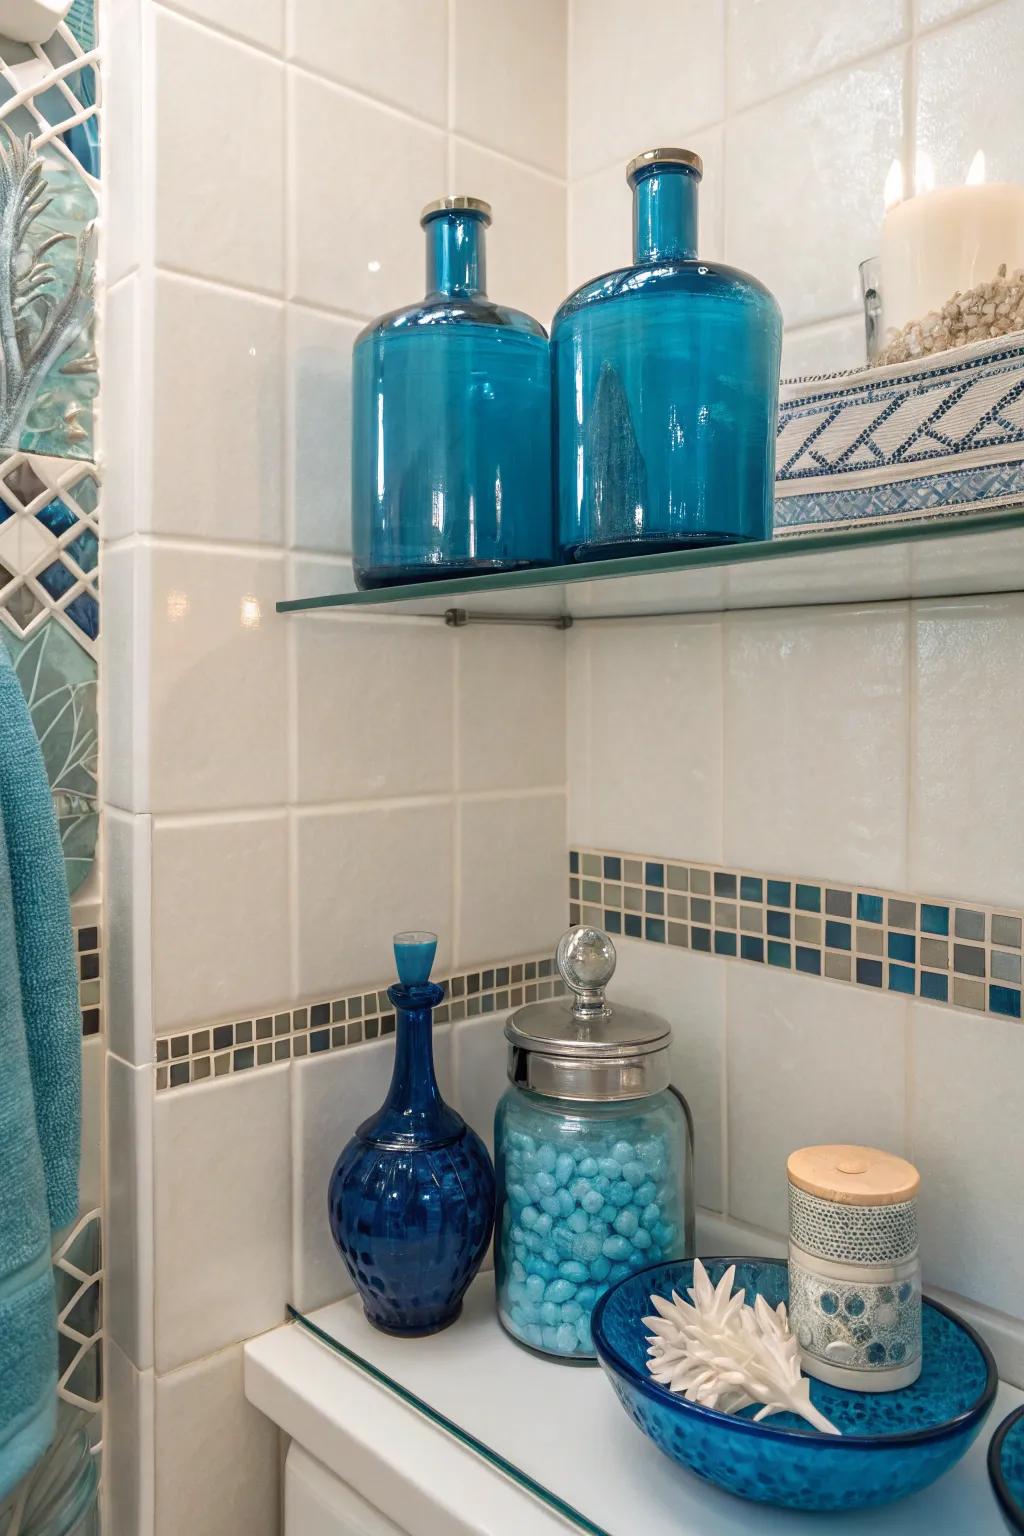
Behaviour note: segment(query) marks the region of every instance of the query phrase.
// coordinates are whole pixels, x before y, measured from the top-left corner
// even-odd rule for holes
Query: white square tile
[[[961,14],[978,8],[987,3],[987,0],[915,0],[918,24],[921,28],[933,26]]]
[[[292,58],[314,71],[328,76],[364,94],[390,102],[404,112],[445,126],[447,107],[448,20],[446,0],[417,0],[413,6],[406,0],[346,0],[341,12],[336,0],[292,0]]]
[[[455,1087],[455,1106],[466,1121],[484,1141],[492,1157],[494,1153],[494,1121],[497,1104],[508,1087],[507,1064],[507,1047],[503,1032],[508,1013],[492,1014],[462,1021],[451,1025],[452,1056]]]
[[[391,1077],[394,1055],[394,1036],[338,1052],[295,1062],[292,1071],[292,1210],[293,1214],[292,1285],[294,1304],[302,1311],[314,1309],[353,1292],[354,1286],[331,1233],[328,1216],[328,1187],[335,1163],[359,1125],[382,1103]]]
[[[883,211],[882,188],[892,160],[902,155],[904,50],[895,48],[869,62],[833,74],[731,119],[726,130],[728,181],[726,189],[726,260],[758,277],[777,297],[789,327],[860,310],[859,263],[876,252]]]
[[[444,193],[447,187],[445,135],[436,129],[412,121],[306,75],[289,77],[289,107],[293,148],[292,205],[289,216],[293,246],[293,296],[310,303],[369,317],[419,300],[424,292],[424,238],[418,222],[423,205]]]
[[[281,63],[166,11],[157,10],[154,23],[156,79],[155,130],[155,258],[161,264],[205,277],[276,293],[282,290],[284,275],[284,71]],[[184,102],[202,102],[202,111],[183,110]],[[234,401],[231,412],[221,409],[214,419],[223,419],[239,409]]]
[[[107,1337],[104,1350],[104,1403],[106,1418],[104,1429],[104,1458],[105,1530],[109,1529],[110,1536],[153,1536],[155,1467],[154,1462],[154,1374],[152,1369],[140,1373],[115,1342]]]
[[[154,824],[152,920],[160,940],[153,959],[153,1003],[155,1028],[159,1033],[236,1014],[241,1017],[290,997],[289,952],[287,820],[283,813],[214,821],[207,819]]]
[[[291,555],[287,562],[287,597],[292,598],[302,598],[332,595],[356,590],[351,558],[320,555]],[[339,615],[334,615],[340,623],[347,621]]]
[[[566,174],[566,52],[567,6],[560,0],[518,0],[512,7],[503,0],[453,0],[453,126],[456,132],[503,153],[560,175]]]
[[[382,809],[370,808],[300,814],[296,820],[298,887],[298,994],[326,995],[365,985],[379,985],[394,974],[392,935],[401,930],[424,929],[438,933],[436,969],[441,972],[451,957],[452,864],[452,809],[449,801]]]
[[[696,1199],[701,1206],[722,1210],[725,1198],[724,1157],[724,1118],[727,967],[724,962],[653,943],[623,941],[617,946],[618,964],[609,990],[613,1003],[645,1009],[667,1019],[672,1027],[672,1083],[686,1098],[694,1121]]]
[[[142,1065],[153,1060],[153,1036],[151,974],[153,933],[151,919],[151,818],[147,816],[126,816],[106,806],[103,813],[103,888],[105,893],[104,942],[106,965],[105,1026],[110,1049],[130,1065]]]
[[[864,366],[866,361],[866,342],[864,321],[862,315],[853,315],[847,318],[784,332],[780,375],[786,379]]]
[[[286,670],[282,628],[273,608],[284,586],[283,557],[218,551],[196,546],[153,544],[137,557],[148,565],[149,613],[149,807],[160,812],[200,811],[271,805],[285,800],[287,791]]]
[[[360,329],[360,323],[292,305],[287,312],[287,354],[293,519],[289,542],[292,547],[341,554],[351,551],[351,387],[353,342]]]
[[[140,640],[141,615],[148,602],[147,590],[137,591],[146,574],[144,553],[131,545],[105,547],[102,559],[103,601],[103,682],[99,693],[100,731],[103,753],[103,792],[106,803],[130,810],[147,804],[149,747],[144,668],[145,651]]]
[[[155,1361],[158,1371],[167,1371],[282,1322],[290,1284],[290,1139],[289,1066],[262,1069],[154,1097],[155,1267]]]
[[[499,626],[470,626],[458,636],[459,789],[464,790],[513,789],[563,785],[566,779],[565,640],[560,631],[527,628],[516,635],[514,651],[510,652],[508,634]]]
[[[804,80],[901,40],[906,28],[904,0],[862,0],[852,5],[807,4],[805,0],[775,0],[768,4],[753,0],[729,0],[727,33],[730,106],[734,112],[768,95],[777,95]]]
[[[284,0],[248,0],[244,6],[239,6],[236,0],[172,0],[173,8],[205,23],[258,45],[272,52],[280,52],[284,42]]]
[[[108,1053],[106,1091],[107,1123],[106,1135],[105,1274],[104,1323],[108,1338],[119,1345],[131,1363],[143,1370],[153,1365],[153,1070],[148,1066],[133,1068]]]
[[[722,626],[718,620],[686,619],[592,626],[571,631],[568,638],[568,688],[571,696],[584,688],[591,702],[585,733],[570,729],[570,836],[574,843],[714,861],[722,856]]]
[[[1024,826],[1015,808],[1019,805],[1024,723],[1011,702],[1018,694],[1024,661],[1024,598],[1018,595],[918,603],[914,607],[916,691],[913,727],[910,841],[910,889],[997,904],[1024,905]]]
[[[829,1142],[850,1142],[904,1154],[908,1150],[905,1120],[907,1005],[903,999],[760,967],[728,964],[727,971],[728,1046],[727,1055],[729,1160],[728,1211],[736,1218],[784,1235],[788,1229],[786,1159],[798,1147]]]
[[[143,0],[107,0],[102,25],[103,71],[102,123],[103,135],[103,246],[106,284],[112,286],[139,263],[145,229],[140,214],[143,148],[141,102],[150,82],[151,59],[142,47],[142,22]],[[108,342],[104,336],[104,372],[110,374]],[[104,381],[105,392],[114,380],[108,377]]]
[[[279,1451],[277,1426],[246,1401],[243,1380],[243,1350],[238,1345],[157,1378],[155,1394],[156,1478],[156,1536],[227,1536],[228,1532],[245,1532],[247,1536],[279,1536]]]
[[[79,1188],[79,1215],[100,1208],[102,1201],[102,1139],[104,1120],[105,1057],[106,1043],[101,1035],[82,1038],[82,1071]]]
[[[104,539],[115,540],[134,532],[140,520],[136,476],[136,459],[141,420],[151,404],[140,397],[140,371],[138,355],[141,306],[143,317],[147,312],[146,298],[152,293],[152,281],[133,271],[106,291],[103,325],[103,408],[98,422],[104,467],[102,514]]]
[[[682,123],[695,129],[717,122],[724,114],[724,0],[647,0],[640,24],[635,10],[611,0],[572,0],[570,77],[570,168],[574,179],[621,160],[621,170],[632,157],[650,147],[679,144]]]
[[[1024,177],[1024,136],[1007,128],[1020,122],[1020,83],[1024,67],[1024,8],[1015,0],[1003,0],[917,41],[916,143],[919,150],[932,157],[939,186],[962,183],[978,149],[985,153],[987,180],[1020,182]],[[1021,257],[1007,255],[1019,266]]]
[[[905,604],[862,609],[800,610],[732,615],[726,623],[726,663],[724,851],[728,863],[780,873],[818,875],[906,890],[906,836],[908,781],[908,613]]]
[[[486,233],[486,285],[489,296],[500,304],[522,309],[550,330],[552,316],[566,294],[566,190],[564,184],[461,140],[453,141],[454,175],[452,185],[459,193],[483,198],[492,205],[493,221]]]
[[[152,510],[146,525],[149,531],[217,540],[280,544],[283,534],[284,326],[282,304],[160,273],[155,282],[154,363],[158,384],[156,429],[153,438]]]
[[[454,648],[458,638],[442,624],[387,621],[343,624],[298,616],[292,620],[296,650],[297,793],[300,803],[359,800],[447,792],[453,788]]]
[[[922,1262],[927,1280],[1019,1318],[1024,1311],[1019,1278],[1024,1271],[1024,1237],[1020,1217],[1021,1190],[1024,1185],[1024,1140],[1020,1109],[1020,1085],[1024,1077],[1024,1033],[1019,1022],[974,1017],[966,1013],[911,1002],[912,1053],[910,1127],[910,1153],[921,1174],[920,1206]]]
[[[457,941],[456,963],[460,965],[539,951],[553,953],[557,940],[567,923],[565,796],[560,793],[460,802]]]

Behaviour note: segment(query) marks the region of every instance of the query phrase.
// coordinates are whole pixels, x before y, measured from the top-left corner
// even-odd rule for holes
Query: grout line
[[[282,51],[229,28],[206,17],[198,17],[179,0],[153,0],[154,8],[157,12],[164,12],[194,29],[206,33],[211,33],[225,41],[240,47],[253,54],[283,66],[285,61]]]
[[[263,288],[236,280],[217,278],[163,261],[154,264],[153,272],[155,277],[169,277],[178,283],[193,283],[228,296],[251,299],[278,307],[285,303],[284,288],[275,290]]]

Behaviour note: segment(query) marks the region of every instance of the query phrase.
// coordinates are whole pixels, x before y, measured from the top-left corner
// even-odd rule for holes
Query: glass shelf
[[[280,613],[332,610],[368,614],[446,618],[449,623],[473,621],[567,624],[576,620],[604,620],[767,607],[784,607],[1024,591],[1024,507],[1017,506],[997,512],[914,525],[888,526],[555,567],[279,601]]]

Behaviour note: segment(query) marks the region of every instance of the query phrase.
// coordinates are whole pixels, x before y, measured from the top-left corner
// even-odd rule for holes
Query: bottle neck
[[[441,213],[430,219],[425,226],[426,242],[426,296],[465,297],[486,292],[486,270],[484,237],[485,221],[478,213],[460,210]]]
[[[380,1110],[360,1127],[359,1135],[370,1141],[395,1146],[415,1144],[421,1146],[447,1144],[463,1132],[464,1122],[444,1102],[436,1078],[433,1059],[432,1010],[443,1001],[445,993],[439,985],[427,982],[417,986],[393,985],[387,993],[396,1010],[395,1056],[390,1086]]]
[[[641,173],[633,187],[633,252],[636,265],[697,257],[699,176],[682,166],[656,165]]]

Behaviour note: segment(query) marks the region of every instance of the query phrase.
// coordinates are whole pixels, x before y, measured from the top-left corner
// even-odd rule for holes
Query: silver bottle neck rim
[[[695,152],[675,147],[665,147],[644,151],[629,162],[626,172],[627,183],[632,189],[641,176],[662,169],[681,169],[688,172],[699,180],[703,177],[703,163],[701,157]]]
[[[436,199],[425,205],[421,212],[420,219],[421,227],[425,227],[427,223],[445,214],[466,214],[477,217],[484,226],[488,227],[492,221],[492,207],[486,200],[462,195]]]
[[[635,1049],[624,1054],[585,1056],[552,1052],[510,1041],[508,1048],[507,1075],[511,1084],[546,1097],[580,1102],[601,1103],[642,1099],[663,1091],[670,1085],[670,1054],[667,1044],[642,1052]]]

